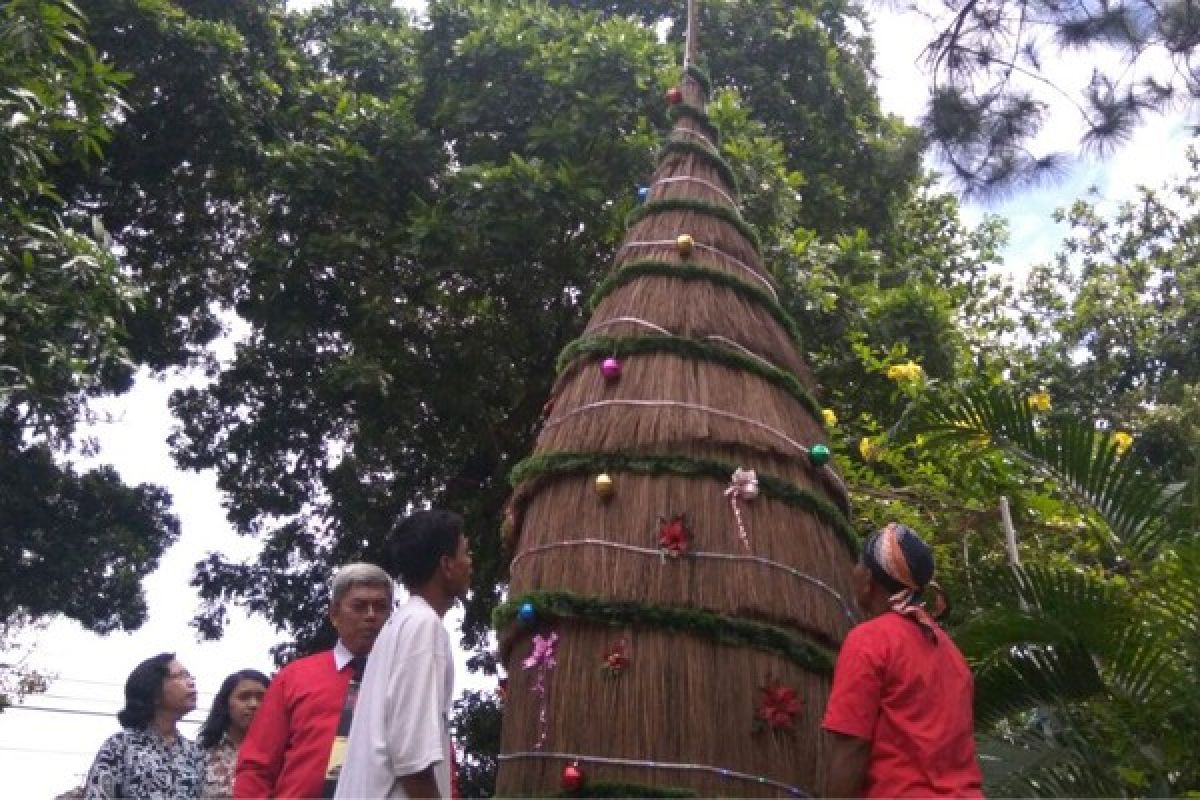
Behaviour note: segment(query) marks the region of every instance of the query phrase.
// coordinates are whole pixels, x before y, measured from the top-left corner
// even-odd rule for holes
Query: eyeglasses
[[[347,603],[345,607],[355,614],[365,614],[371,611],[377,614],[382,615],[389,614],[394,607],[393,601],[381,601],[373,602],[365,600],[356,600]]]

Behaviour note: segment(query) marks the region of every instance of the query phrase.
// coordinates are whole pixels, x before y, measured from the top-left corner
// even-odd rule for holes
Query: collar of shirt
[[[333,649],[333,655],[336,669],[339,673],[347,666],[354,657],[354,654],[345,646],[343,642],[339,639]]]

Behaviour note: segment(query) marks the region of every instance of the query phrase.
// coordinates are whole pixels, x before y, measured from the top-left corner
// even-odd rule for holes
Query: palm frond
[[[1127,598],[1111,584],[1086,571],[1059,567],[1030,564],[1022,566],[994,565],[975,568],[973,575],[976,602],[982,607],[1013,610],[1023,607],[1046,625],[1056,625],[1061,634],[1081,639],[1091,647],[1105,649],[1105,642],[1111,642],[1113,630],[1131,624],[1133,613]],[[956,635],[968,637],[975,626],[986,624],[986,614],[959,628]],[[1014,639],[1009,643],[1029,640]]]
[[[1043,645],[1019,645],[1003,650],[992,651],[985,659],[972,661],[975,675],[975,716],[977,724],[985,727],[1017,714],[1027,712],[1040,705],[1055,705],[1067,702],[1079,702],[1103,695],[1107,689],[1088,650],[1078,642],[1067,641],[1059,644]]]
[[[987,608],[954,630],[955,639],[976,672],[976,719],[986,725],[1041,704],[1060,705],[1104,696],[1142,709],[1162,705],[1182,681],[1189,681],[1188,660],[1179,658],[1179,649],[1194,627],[1197,593],[1188,591],[1189,581],[1176,581],[1185,591],[1172,591],[1161,612],[1147,616],[1147,606],[1140,604],[1124,589],[1081,570],[1033,566],[984,569],[977,575],[978,596]]]
[[[1049,735],[1030,729],[1011,736],[1003,737],[992,735],[978,737],[977,747],[985,778],[985,794],[990,797],[1115,797],[1123,794],[1123,787],[1112,771],[1112,766],[1093,742],[1068,730]]]
[[[1113,538],[1108,544],[1126,551],[1132,556],[1147,557],[1165,540],[1183,535],[1171,522],[1171,511],[1178,501],[1179,493],[1170,493],[1132,459],[1124,456],[1108,435],[1088,423],[1077,419],[1056,421],[1052,426],[1039,424],[1025,401],[1003,388],[930,397],[908,412],[895,431],[901,437],[925,436],[931,445],[954,442],[987,440],[1025,462],[1035,470],[1053,478],[1081,504],[1093,510],[1103,519]]]

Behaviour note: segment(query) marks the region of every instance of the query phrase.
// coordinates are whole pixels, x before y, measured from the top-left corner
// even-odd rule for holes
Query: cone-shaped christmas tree
[[[595,295],[595,312],[582,337],[567,346],[534,455],[517,467],[505,528],[511,559],[510,600],[496,612],[502,659],[509,675],[497,790],[501,796],[622,794],[626,796],[800,796],[816,791],[821,774],[820,732],[836,649],[852,622],[849,576],[857,540],[847,520],[845,488],[829,463],[820,409],[807,390],[793,324],[780,306],[753,232],[738,212],[734,174],[718,153],[718,134],[704,112],[709,81],[694,65],[692,24],[682,89],[668,93],[673,125],[649,190],[634,215],[612,270]]]

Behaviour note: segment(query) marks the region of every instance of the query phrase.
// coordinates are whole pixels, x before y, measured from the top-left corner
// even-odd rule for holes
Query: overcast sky
[[[172,390],[199,379],[184,373],[161,380],[144,375],[130,394],[94,406],[114,417],[86,432],[99,438],[102,449],[98,462],[114,464],[127,483],[154,482],[170,488],[183,535],[146,583],[151,618],[135,633],[98,637],[63,619],[52,623],[38,635],[31,663],[57,675],[46,694],[30,697],[25,706],[0,713],[0,774],[6,775],[5,796],[17,798],[48,798],[79,784],[100,742],[118,728],[115,718],[125,677],[137,661],[159,652],[172,650],[197,678],[201,707],[190,719],[197,724],[224,675],[247,666],[271,672],[268,648],[280,638],[263,620],[234,617],[223,641],[199,643],[188,623],[199,602],[188,584],[194,563],[213,549],[235,559],[253,556],[258,543],[235,536],[225,521],[213,475],[176,471],[164,443],[173,425],[165,403]],[[1187,168],[1183,150],[1189,138],[1182,117],[1151,119],[1129,145],[1102,163],[1083,161],[1056,185],[1023,193],[991,209],[967,206],[966,219],[977,222],[985,211],[1009,218],[1013,239],[1007,253],[1007,268],[1022,274],[1031,263],[1050,259],[1062,234],[1049,218],[1054,209],[1079,197],[1093,185],[1110,205],[1131,196],[1137,184],[1156,185]],[[914,120],[921,110],[927,83],[915,65],[920,45],[928,40],[927,30],[912,18],[884,14],[876,23],[877,63],[884,109]],[[1072,112],[1053,117],[1040,142],[1069,153],[1075,150],[1080,127]],[[1057,65],[1054,77],[1067,86],[1087,81],[1081,59]],[[184,733],[194,735],[196,724],[184,724]]]

